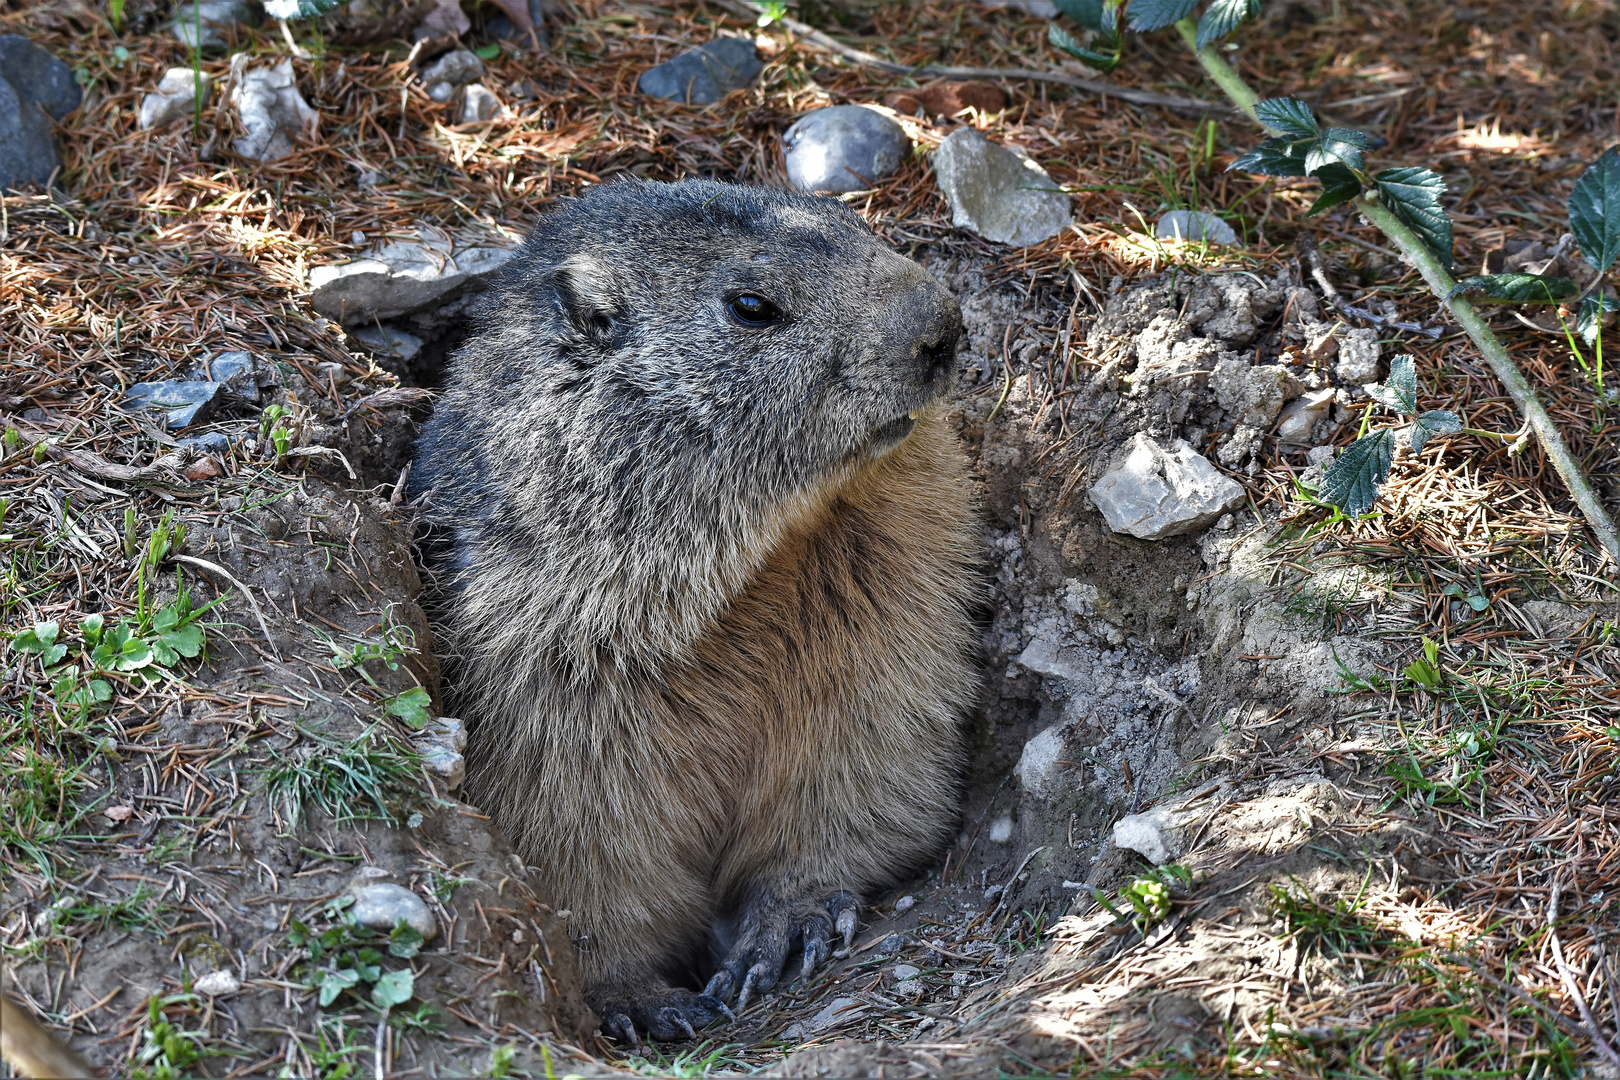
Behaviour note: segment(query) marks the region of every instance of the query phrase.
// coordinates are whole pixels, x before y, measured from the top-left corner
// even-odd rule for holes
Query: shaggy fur
[[[458,667],[451,699],[471,725],[467,786],[570,911],[591,1003],[616,1035],[676,1038],[726,1011],[722,999],[769,989],[794,951],[806,972],[826,956],[833,930],[852,935],[860,897],[895,883],[936,856],[953,827],[962,720],[978,689],[969,611],[982,593],[962,459],[933,403],[950,382],[961,321],[955,298],[835,200],[692,181],[605,184],[545,218],[512,262],[491,313],[453,361],[448,388],[420,442],[412,488],[428,495],[431,553],[443,584],[436,615]],[[729,307],[742,294],[773,302],[781,317],[763,327],[744,323]],[[705,993],[677,987],[709,958]]]

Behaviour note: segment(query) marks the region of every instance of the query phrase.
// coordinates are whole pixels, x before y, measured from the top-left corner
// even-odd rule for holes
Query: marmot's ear
[[[605,347],[612,346],[622,313],[622,305],[609,267],[590,255],[578,254],[564,261],[552,274],[551,280],[563,315],[578,333],[595,344]]]

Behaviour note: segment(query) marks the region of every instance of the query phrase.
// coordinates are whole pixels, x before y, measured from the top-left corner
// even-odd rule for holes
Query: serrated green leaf
[[[1136,0],[1129,6],[1130,28],[1143,33],[1171,25],[1190,14],[1196,8],[1197,0]]]
[[[1055,0],[1055,5],[1062,14],[1083,27],[1093,30],[1103,30],[1103,0]]]
[[[1323,170],[1335,167],[1358,171],[1362,169],[1362,153],[1372,145],[1365,136],[1351,129],[1333,128],[1323,133],[1321,137],[1306,146],[1305,159],[1307,175],[1316,175]]]
[[[1348,201],[1360,193],[1362,189],[1361,181],[1347,168],[1342,165],[1328,165],[1318,171],[1315,176],[1323,185],[1323,192],[1307,212],[1307,216],[1311,216]]]
[[[1366,392],[1375,400],[1403,416],[1411,415],[1417,412],[1415,368],[1413,358],[1407,354],[1395,356],[1391,361],[1389,379],[1383,384],[1370,384],[1365,387]]]
[[[1413,166],[1383,170],[1374,177],[1374,184],[1384,202],[1395,215],[1416,233],[1449,270],[1453,263],[1453,246],[1452,225],[1441,203],[1445,188],[1443,180],[1430,170]]]
[[[1292,97],[1266,99],[1256,104],[1255,115],[1265,126],[1282,134],[1297,139],[1311,139],[1322,135],[1321,130],[1310,109],[1304,102]]]
[[[1594,294],[1582,299],[1577,312],[1576,329],[1588,345],[1595,343],[1602,324],[1602,315],[1620,311],[1620,299],[1599,296]]]
[[[1575,282],[1563,278],[1515,272],[1492,275],[1478,275],[1463,279],[1446,295],[1445,300],[1460,295],[1468,295],[1471,299],[1502,303],[1553,303],[1573,295],[1580,290]]]
[[[1583,254],[1594,269],[1600,272],[1607,270],[1620,254],[1620,148],[1610,147],[1577,180],[1567,204],[1570,225]]]
[[[424,942],[422,935],[401,920],[389,934],[389,952],[394,956],[407,959],[415,957],[419,952]]]
[[[267,15],[276,19],[313,18],[331,12],[344,4],[345,0],[265,0],[264,9]]]
[[[1462,423],[1458,414],[1445,410],[1430,410],[1418,415],[1409,431],[1409,441],[1413,453],[1420,453],[1427,441],[1434,436],[1453,434],[1462,431]]]
[[[1263,175],[1281,177],[1296,177],[1305,175],[1305,160],[1302,144],[1286,138],[1272,138],[1266,140],[1258,147],[1242,155],[1232,162],[1227,171],[1241,170]]]
[[[1353,518],[1365,512],[1376,502],[1380,485],[1387,479],[1393,458],[1394,434],[1390,428],[1368,434],[1354,443],[1327,468],[1318,495],[1319,499],[1336,507]]]
[[[414,687],[390,699],[386,708],[387,713],[397,717],[414,729],[420,729],[432,718],[431,705],[431,697],[426,690],[420,687]]]
[[[1201,50],[1228,34],[1247,18],[1257,17],[1260,13],[1260,0],[1212,0],[1199,23],[1195,48]]]
[[[383,1008],[390,1008],[401,1005],[410,1000],[414,992],[414,975],[409,969],[387,973],[377,980],[371,991],[371,997],[374,1003]]]

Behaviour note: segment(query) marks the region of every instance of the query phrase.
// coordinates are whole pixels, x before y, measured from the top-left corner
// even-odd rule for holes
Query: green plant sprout
[[[1180,864],[1169,864],[1151,869],[1145,876],[1136,879],[1119,891],[1118,898],[1122,903],[1119,907],[1108,900],[1100,890],[1093,890],[1093,898],[1120,923],[1128,922],[1141,934],[1145,935],[1149,929],[1163,921],[1170,913],[1173,887],[1190,888],[1192,881],[1192,871]]]
[[[279,404],[273,404],[266,407],[261,414],[259,433],[261,441],[266,441],[273,446],[277,460],[285,456],[290,446],[292,435],[290,428],[283,422],[289,415],[289,408]]]
[[[1446,187],[1440,175],[1426,168],[1402,167],[1368,173],[1363,157],[1374,141],[1358,129],[1320,127],[1308,105],[1294,98],[1261,99],[1219,53],[1218,43],[1246,20],[1259,16],[1261,0],[1210,0],[1200,18],[1193,17],[1200,0],[1062,0],[1058,7],[1070,18],[1116,45],[1112,58],[1082,49],[1064,32],[1048,35],[1054,45],[1088,63],[1118,63],[1118,29],[1122,21],[1140,33],[1173,26],[1209,76],[1241,111],[1272,136],[1230,166],[1269,176],[1316,178],[1324,187],[1310,214],[1348,202],[1387,236],[1471,338],[1520,411],[1611,561],[1620,566],[1620,532],[1530,384],[1468,299],[1466,294],[1509,295],[1547,302],[1566,287],[1555,280],[1525,282],[1522,275],[1469,278],[1462,289],[1452,275],[1452,224],[1441,202]],[[1576,326],[1598,325],[1611,308],[1598,286],[1620,255],[1620,148],[1611,147],[1579,178],[1568,204],[1571,231],[1596,276],[1578,295]]]
[[[1405,667],[1402,672],[1407,678],[1432,692],[1439,691],[1444,681],[1444,675],[1439,664],[1438,643],[1425,636],[1421,638],[1423,652],[1423,656]]]
[[[401,919],[387,935],[360,926],[346,910],[355,902],[353,896],[336,899],[326,906],[324,914],[333,923],[318,933],[298,919],[290,921],[289,944],[307,950],[308,962],[302,970],[309,989],[317,991],[320,1007],[327,1008],[350,990],[357,996],[367,987],[369,1001],[384,1012],[409,1001],[414,994],[414,976],[409,966],[395,970],[384,970],[389,957],[408,960],[419,954],[424,938]]]

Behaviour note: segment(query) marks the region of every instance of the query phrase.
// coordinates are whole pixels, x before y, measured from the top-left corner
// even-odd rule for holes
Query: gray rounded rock
[[[1161,216],[1156,225],[1155,234],[1158,239],[1198,243],[1233,245],[1239,242],[1237,234],[1229,224],[1213,213],[1206,211],[1182,210],[1172,210]]]
[[[911,152],[911,141],[899,124],[876,110],[858,105],[842,105],[815,110],[796,121],[783,136],[788,176],[796,188],[808,192],[841,193],[865,189],[894,172]]]
[[[438,929],[437,921],[423,900],[413,892],[398,885],[386,883],[356,885],[352,891],[356,901],[349,911],[356,922],[364,926],[386,931],[391,930],[402,920],[426,941],[436,936]]]
[[[31,184],[46,184],[62,165],[52,132],[52,120],[60,120],[79,105],[82,96],[69,65],[20,35],[0,35],[0,192]]]

